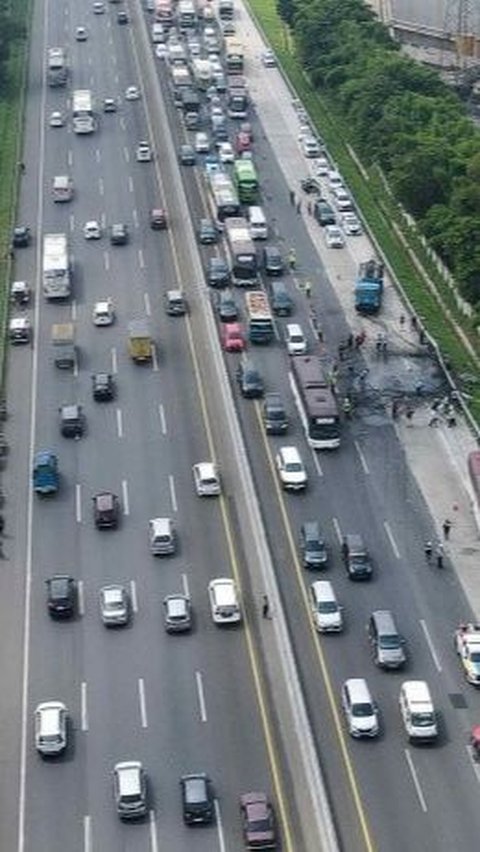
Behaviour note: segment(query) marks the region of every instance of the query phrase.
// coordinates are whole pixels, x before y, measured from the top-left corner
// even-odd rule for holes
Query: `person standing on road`
[[[312,298],[311,297],[312,287],[311,283],[308,279],[304,284],[304,289],[305,297],[308,299]]]
[[[440,541],[437,546],[436,553],[437,566],[439,569],[443,568],[443,562],[444,552],[443,545]]]
[[[269,600],[267,595],[263,595],[262,606],[262,616],[265,620],[266,619],[270,618],[270,607]]]
[[[295,194],[293,190],[291,189],[290,188],[289,194],[290,204],[293,206],[295,206]]]
[[[444,521],[442,526],[443,534],[445,541],[448,541],[449,539],[452,523],[447,517]]]
[[[433,546],[431,541],[428,539],[425,543],[424,548],[425,557],[428,563],[430,564],[433,553]]]
[[[296,205],[296,211],[299,216],[301,213],[301,200],[299,200]]]
[[[291,270],[295,269],[296,267],[296,252],[294,248],[292,247],[289,252],[288,259],[289,266]]]

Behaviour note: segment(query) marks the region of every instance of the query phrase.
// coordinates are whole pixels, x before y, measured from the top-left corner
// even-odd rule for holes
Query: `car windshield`
[[[373,715],[373,710],[372,705],[368,702],[364,702],[360,703],[357,703],[352,706],[352,716],[357,717],[368,717]]]
[[[325,614],[336,613],[338,610],[337,604],[333,601],[326,601],[318,604],[318,612]]]
[[[248,832],[258,833],[269,832],[271,828],[270,820],[266,817],[262,819],[252,820],[248,822]]]
[[[397,649],[400,644],[399,637],[393,633],[392,635],[388,635],[382,636],[379,640],[379,646],[384,649]],[[479,658],[480,661],[480,655]]]
[[[432,712],[415,712],[417,713],[412,713],[411,717],[412,725],[415,727],[426,727],[431,726],[434,722],[434,718]]]
[[[285,470],[289,472],[301,472],[302,470],[302,465],[298,462],[290,462],[285,465]]]

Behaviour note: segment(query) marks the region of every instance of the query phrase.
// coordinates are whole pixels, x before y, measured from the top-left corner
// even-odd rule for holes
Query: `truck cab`
[[[383,295],[384,264],[373,259],[360,264],[357,277],[355,284],[355,308],[358,313],[365,314],[377,314],[381,307]]]

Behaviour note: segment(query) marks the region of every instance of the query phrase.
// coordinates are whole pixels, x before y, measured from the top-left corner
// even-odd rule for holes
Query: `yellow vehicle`
[[[148,322],[145,320],[134,320],[129,323],[128,330],[128,350],[131,357],[134,361],[138,363],[152,360],[153,352],[153,343]]]

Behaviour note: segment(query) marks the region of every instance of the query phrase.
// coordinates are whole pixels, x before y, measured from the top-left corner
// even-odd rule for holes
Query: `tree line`
[[[0,99],[4,98],[7,87],[8,77],[8,61],[10,57],[13,44],[17,40],[25,37],[25,29],[23,25],[20,21],[22,4],[17,0],[0,0]]]
[[[384,27],[362,0],[277,0],[280,15],[293,29],[300,58],[313,83],[342,114],[349,129],[350,141],[367,164],[378,163],[386,176],[395,196],[415,218],[430,244],[444,261],[458,282],[463,296],[474,305],[480,303],[480,134],[468,117],[462,102],[434,72],[403,55]]]

